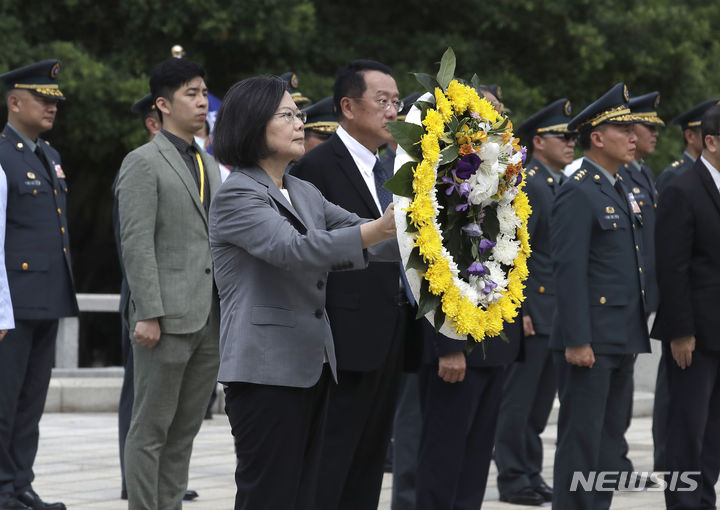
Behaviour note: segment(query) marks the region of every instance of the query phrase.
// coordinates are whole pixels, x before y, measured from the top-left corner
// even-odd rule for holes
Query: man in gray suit
[[[118,200],[122,259],[130,290],[128,315],[133,347],[135,396],[131,424],[125,447],[125,461],[129,506],[132,510],[179,509],[186,487],[193,440],[201,425],[209,395],[216,381],[218,366],[218,297],[213,281],[207,222],[210,199],[220,184],[218,165],[193,142],[193,135],[204,123],[208,111],[207,90],[202,67],[188,60],[171,58],[159,64],[151,73],[150,88],[157,108],[162,116],[163,128],[152,141],[130,153],[121,165],[116,190]]]

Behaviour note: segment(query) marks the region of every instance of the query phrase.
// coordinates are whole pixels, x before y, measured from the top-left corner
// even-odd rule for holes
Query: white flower
[[[522,160],[522,153],[520,152],[515,152],[509,159],[509,163],[510,165],[514,165],[520,163]]]
[[[492,142],[488,141],[481,146],[479,155],[482,160],[484,165],[492,166],[497,162],[499,151],[500,153],[500,148],[499,144]]]
[[[489,273],[490,279],[498,285],[497,290],[505,290],[507,286],[508,282],[507,276],[498,262],[490,260],[482,263],[488,269]]]
[[[512,187],[504,192],[502,198],[499,200],[498,204],[502,206],[509,205],[514,199],[520,190],[516,187]]]
[[[492,173],[489,174],[479,169],[468,181],[471,187],[471,191],[469,197],[471,203],[475,205],[481,205],[485,200],[494,195],[497,191],[499,182],[496,174]]]
[[[512,265],[520,248],[520,242],[506,235],[502,234],[497,237],[496,245],[492,250],[492,254],[495,260],[504,265]]]
[[[516,234],[516,229],[521,226],[521,221],[510,204],[501,202],[497,209],[497,216],[500,227],[500,232],[511,238],[514,238]]]

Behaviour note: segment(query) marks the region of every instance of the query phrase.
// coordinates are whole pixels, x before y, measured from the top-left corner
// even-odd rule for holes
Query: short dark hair
[[[701,129],[703,145],[703,148],[706,148],[705,142],[705,138],[707,135],[720,136],[720,105],[714,105],[704,113],[701,123]]]
[[[578,141],[584,152],[591,148],[591,141],[590,136],[593,130],[594,129],[580,129],[579,132]]]
[[[390,67],[377,61],[366,59],[358,59],[349,62],[342,68],[337,73],[333,89],[333,98],[335,109],[339,117],[343,117],[340,102],[343,97],[360,97],[365,92],[366,88],[364,73],[368,71],[378,71],[391,76],[392,71]]]
[[[198,77],[205,79],[206,73],[202,66],[190,60],[183,58],[170,57],[156,65],[151,72],[150,79],[150,90],[154,104],[158,97],[163,97],[171,101],[174,93],[183,85]],[[162,121],[162,113],[158,110],[161,119]]]
[[[214,128],[213,151],[216,158],[223,164],[230,166],[244,166],[253,165],[270,154],[265,136],[267,123],[271,120],[287,89],[287,82],[277,77],[267,76],[259,76],[243,80],[233,85],[223,99]]]

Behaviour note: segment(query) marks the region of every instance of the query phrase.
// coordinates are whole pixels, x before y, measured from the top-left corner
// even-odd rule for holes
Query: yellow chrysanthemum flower
[[[490,336],[494,336],[499,335],[503,328],[502,311],[500,305],[496,303],[489,306],[486,313],[486,326],[485,331],[486,335]]]
[[[467,87],[456,80],[452,80],[449,84],[447,94],[449,99],[452,101],[454,110],[456,115],[462,115],[468,108],[470,100],[470,95]]]
[[[430,264],[428,269],[425,275],[425,279],[428,280],[430,292],[435,295],[441,295],[453,284],[452,279],[452,274],[450,270],[448,260],[441,258]]]
[[[449,122],[453,114],[453,109],[451,104],[441,89],[436,87],[434,93],[436,104],[437,111],[439,112],[443,119],[445,123]]]
[[[424,134],[421,139],[421,146],[424,159],[428,160],[433,165],[438,161],[439,157],[440,149],[438,139],[437,137],[430,134]]]
[[[411,217],[412,223],[418,227],[431,224],[436,214],[431,197],[426,194],[422,194],[416,196],[412,203],[409,205],[408,210]]]
[[[460,293],[459,289],[455,286],[451,286],[443,295],[441,299],[443,312],[445,313],[447,317],[453,318],[457,315],[459,307],[460,297]]]
[[[415,243],[415,245],[419,247],[420,252],[426,262],[433,262],[441,258],[442,258],[442,240],[440,235],[434,227],[435,226],[424,226],[419,228],[419,231]]]
[[[494,124],[500,116],[491,103],[485,98],[479,98],[479,95],[477,101],[472,103],[471,108],[474,111],[489,122]]]
[[[425,118],[421,123],[427,128],[427,132],[435,137],[441,137],[444,132],[444,127],[445,122],[442,115],[436,110],[432,109],[428,110]]]

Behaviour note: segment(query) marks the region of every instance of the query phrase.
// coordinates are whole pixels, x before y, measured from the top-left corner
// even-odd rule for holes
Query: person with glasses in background
[[[377,509],[381,486],[385,455],[390,438],[399,382],[403,367],[403,341],[411,308],[402,284],[399,252],[395,262],[373,262],[363,271],[331,274],[327,283],[327,308],[337,353],[339,384],[331,388],[319,477],[317,510]],[[293,169],[293,174],[314,184],[327,200],[363,217],[379,218],[392,199],[392,193],[381,187],[390,176],[378,156],[378,149],[393,140],[386,124],[395,120],[403,106],[397,86],[389,67],[373,60],[353,60],[339,71],[334,86],[334,102],[340,125],[330,139],[304,156]]]
[[[314,510],[318,470],[322,464],[321,449],[332,380],[337,381],[336,348],[326,307],[328,272],[364,269],[370,257],[396,258],[398,253],[392,204],[375,220],[362,219],[325,199],[316,187],[287,173],[288,164],[304,155],[303,112],[299,111],[283,80],[273,77],[254,77],[235,84],[225,96],[216,123],[214,149],[219,162],[231,166],[233,170],[214,197],[210,211],[210,242],[221,305],[220,364],[218,380],[225,385],[226,409],[237,449],[235,510]]]
[[[518,133],[532,150],[532,158],[527,162],[526,190],[533,212],[528,221],[532,255],[528,262],[530,275],[526,285],[526,300],[523,306],[524,359],[509,366],[506,373],[495,441],[495,461],[498,468],[498,488],[501,501],[524,505],[541,505],[552,500],[552,490],[542,478],[543,448],[540,436],[546,426],[552,407],[556,390],[555,372],[551,352],[548,346],[555,306],[556,289],[553,279],[550,240],[550,222],[553,201],[565,177],[561,170],[573,160],[577,132],[567,130],[572,111],[570,101],[562,97],[534,114],[518,127]]]

